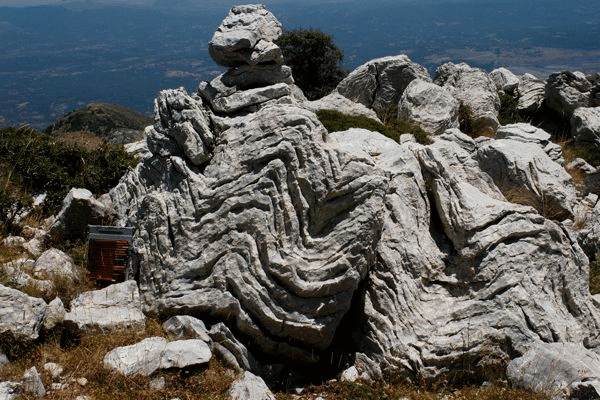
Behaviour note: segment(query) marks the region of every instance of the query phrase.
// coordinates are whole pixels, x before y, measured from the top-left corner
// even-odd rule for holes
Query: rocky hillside
[[[47,229],[4,240],[6,245],[55,237],[81,237],[91,216],[134,228],[134,262],[127,272],[128,281],[78,295],[67,305],[58,298],[49,303],[10,287],[35,287],[46,293],[58,281],[80,279],[69,261],[47,262],[64,256],[53,249],[3,265],[6,285],[0,286],[0,331],[12,341],[35,342],[59,328],[65,338],[83,333],[114,331],[143,332],[149,316],[163,325],[132,343],[105,350],[102,361],[104,370],[127,376],[152,376],[161,370],[190,370],[215,358],[241,374],[227,395],[232,399],[252,398],[244,387],[263,388],[258,398],[273,398],[267,386],[289,389],[338,374],[342,380],[376,382],[385,379],[466,384],[509,381],[513,386],[547,393],[552,398],[600,398],[600,298],[589,293],[590,261],[595,262],[600,244],[599,171],[583,159],[572,157],[572,151],[597,150],[600,143],[599,77],[563,71],[544,80],[528,75],[518,77],[503,68],[489,74],[465,64],[445,63],[434,77],[404,54],[372,60],[349,74],[328,97],[309,102],[296,86],[275,42],[283,30],[277,18],[261,5],[234,6],[213,37],[208,50],[216,62],[230,69],[190,94],[182,88],[164,90],[155,101],[155,123],[144,130],[150,155],[124,176],[116,187],[99,198],[75,189],[68,196],[62,210]],[[397,141],[366,128],[328,131],[315,113],[322,109],[377,120],[382,110],[396,110],[395,118],[421,127],[430,136],[431,144],[418,143],[412,134],[400,134]],[[27,391],[42,395],[46,389],[37,371],[28,371],[23,380],[2,383],[5,392]],[[527,122],[501,125],[502,97],[509,96],[523,121],[545,118],[547,131]],[[569,154],[551,139],[567,139]]]

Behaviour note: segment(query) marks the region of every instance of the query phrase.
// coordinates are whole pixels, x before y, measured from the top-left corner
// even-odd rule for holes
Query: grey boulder
[[[0,333],[8,332],[17,339],[26,340],[34,340],[38,338],[39,334],[47,308],[47,305],[43,299],[39,298],[31,297],[17,290],[0,285]]]
[[[53,241],[68,240],[78,238],[83,238],[89,224],[102,224],[107,211],[103,203],[95,199],[90,191],[86,189],[76,188],[72,188],[63,201],[63,205],[61,210],[54,221],[51,225],[48,232]]]
[[[233,382],[227,394],[231,400],[275,400],[276,398],[267,386],[263,379],[255,375],[248,371],[245,371],[240,378]]]
[[[517,108],[520,112],[529,113],[533,113],[538,110],[541,106],[545,96],[545,81],[541,80],[530,74],[524,74],[520,79],[517,91],[519,96]]]
[[[574,72],[564,71],[566,72],[555,73],[550,75],[546,83],[545,90],[545,99],[547,106],[565,118],[569,119],[577,108],[584,107],[589,107],[590,103],[590,92],[592,88],[591,83],[587,80],[585,75],[579,72]]]
[[[12,400],[16,399],[19,395],[21,391],[21,385],[20,383],[5,381],[7,382],[0,382],[0,400]]]
[[[367,107],[375,110],[397,104],[405,89],[411,81],[418,78],[427,81],[432,81],[425,68],[409,59],[405,54],[374,59],[360,66],[353,71],[338,84],[336,91],[351,100],[362,104]]]
[[[451,128],[459,128],[458,116],[459,112],[459,103],[448,90],[430,82],[419,79],[415,79],[406,88],[399,102],[398,117],[420,126],[426,132],[433,135],[438,135]]]
[[[574,110],[573,115],[570,120],[571,128],[571,133],[577,143],[588,145],[593,145],[600,146],[600,107],[581,107]]]
[[[159,369],[182,368],[207,364],[211,357],[211,353],[209,347],[204,341],[195,339],[183,340],[174,341],[170,342],[163,338],[159,337],[151,337],[143,340],[135,344],[114,349],[105,355],[103,363],[105,368],[111,370],[115,370],[127,376],[136,375],[142,375],[146,376],[150,375]]]
[[[253,65],[272,62],[281,64],[283,60],[281,50],[273,43],[282,33],[282,25],[263,5],[243,5],[232,7],[228,15],[218,28],[209,44],[209,53],[217,64],[228,67],[237,67],[243,65]]]
[[[574,204],[577,200],[577,192],[572,178],[561,165],[553,162],[540,146],[534,143],[525,143],[510,139],[498,139],[489,142],[480,147],[477,152],[477,157],[480,167],[493,178],[495,183],[503,192],[506,198],[513,202],[530,205],[549,218],[561,220],[572,217]]]
[[[191,338],[195,339],[199,339],[209,343],[212,341],[203,322],[200,320],[191,316],[181,315],[172,317],[163,323],[163,330],[173,337],[179,339]]]
[[[519,85],[519,78],[515,75],[509,70],[505,68],[501,67],[493,70],[489,75],[494,82],[496,86],[497,90],[501,90],[508,94],[512,95],[516,94],[516,91]]]
[[[535,391],[542,391],[548,393],[555,399],[600,399],[600,355],[584,347],[580,344],[570,343],[550,343],[538,342],[522,356],[514,359],[508,364],[507,375],[513,385]]]
[[[472,113],[472,122],[473,128],[476,134],[494,135],[499,125],[497,117],[500,107],[500,101],[495,84],[483,70],[477,68],[473,68],[463,63],[459,64],[455,64],[448,62],[438,68],[436,72],[435,83],[448,89],[456,99],[458,99],[462,105],[469,108]]]
[[[122,283],[114,284],[100,290],[85,292],[73,299],[70,306],[70,311],[64,317],[65,321],[70,321],[76,324],[83,331],[102,331],[127,328],[141,330],[145,328],[146,317],[143,313],[137,283],[131,280]]]

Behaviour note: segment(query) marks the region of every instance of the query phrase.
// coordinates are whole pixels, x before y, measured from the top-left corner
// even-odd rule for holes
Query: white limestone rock
[[[515,75],[509,70],[503,67],[493,70],[489,75],[494,82],[496,86],[497,90],[501,90],[510,95],[514,95],[519,85],[519,78]]]
[[[263,379],[246,370],[240,378],[233,382],[227,394],[231,400],[275,400],[276,398],[267,386]]]
[[[552,160],[561,165],[564,165],[564,160],[561,147],[550,140],[551,135],[547,132],[530,124],[524,123],[517,123],[498,127],[495,139],[509,139],[519,141],[525,143],[534,143],[540,146]]]
[[[600,145],[600,107],[581,107],[574,110],[573,115],[570,122],[571,126],[571,133],[577,143],[589,145]]]
[[[563,167],[551,160],[541,147],[533,143],[525,143],[509,139],[498,139],[485,144],[478,149],[477,156],[480,167],[491,176],[496,184],[510,201],[534,206],[541,213],[549,218],[562,220],[573,217],[573,208],[577,200],[577,192],[572,178]]]
[[[332,93],[317,100],[309,101],[304,104],[306,108],[315,112],[319,110],[334,110],[350,116],[365,116],[380,122],[376,112],[360,103],[355,102],[335,92]]]
[[[237,371],[249,371],[258,373],[260,370],[259,364],[245,346],[238,340],[234,336],[227,326],[220,322],[211,327],[209,334],[212,341],[212,353],[225,365],[232,368]]]
[[[365,275],[372,260],[376,237],[381,225],[382,199],[388,181],[384,175],[359,159],[351,160],[329,148],[325,140],[327,133],[313,112],[291,105],[271,105],[249,115],[236,118],[230,127],[221,134],[212,159],[201,172],[179,157],[157,158],[141,164],[109,194],[124,223],[137,228],[133,246],[140,260],[139,283],[145,309],[162,315],[185,314],[209,314],[213,320],[228,321],[251,343],[267,353],[294,359],[299,363],[311,364],[318,361],[317,352],[328,347],[339,323],[351,304],[352,295]]]
[[[232,7],[228,15],[217,29],[209,44],[209,53],[217,64],[228,67],[237,67],[243,65],[253,65],[272,62],[279,64],[283,64],[283,57],[280,49],[273,43],[282,33],[282,24],[262,5],[242,5]]]
[[[65,321],[72,321],[83,331],[103,331],[126,328],[141,330],[145,328],[146,317],[143,313],[138,287],[135,281],[130,280],[122,283],[114,284],[100,290],[85,292],[76,297],[71,303],[70,310],[65,316]]]
[[[135,142],[127,143],[124,146],[125,151],[130,154],[141,160],[146,159],[153,156],[148,147],[147,141],[144,137],[144,139]]]
[[[193,339],[168,342],[166,339],[159,337],[145,339],[138,343],[133,345],[116,348],[105,355],[103,363],[105,368],[111,370],[115,370],[125,375],[129,376],[137,374],[147,376],[160,369],[180,368],[178,369],[206,364],[211,359],[211,353],[209,347],[204,341]]]
[[[38,338],[46,311],[47,305],[43,299],[31,297],[17,290],[6,287],[0,284],[0,333],[8,332],[18,339],[29,340],[34,340]]]
[[[36,260],[31,272],[34,278],[48,280],[63,279],[70,283],[77,281],[80,277],[72,258],[60,250],[54,248],[47,250]]]
[[[146,129],[148,148],[154,154],[162,156],[166,154],[185,156],[192,164],[197,166],[205,163],[211,158],[214,147],[215,136],[209,126],[209,122],[204,109],[202,100],[196,95],[189,96],[184,88],[162,90],[154,103],[155,125]]]
[[[398,117],[409,121],[416,124],[431,135],[438,135],[451,128],[459,128],[458,116],[460,103],[451,94],[448,90],[430,82],[419,79],[415,79],[406,88],[399,102]]]
[[[538,110],[541,106],[545,96],[545,88],[546,82],[537,78],[530,74],[525,74],[520,77],[518,88],[517,90],[519,97],[517,108],[519,112],[528,113],[533,113]]]
[[[231,114],[253,107],[258,108],[262,105],[271,101],[291,96],[293,92],[293,88],[289,85],[285,83],[279,83],[268,86],[255,88],[244,91],[231,91],[229,87],[225,87],[219,86],[218,78],[209,83],[205,82],[201,83],[199,90],[202,96],[209,101],[211,107],[216,113]]]
[[[58,297],[57,297],[49,303],[47,309],[45,317],[43,323],[44,329],[49,330],[53,329],[56,325],[60,323],[64,320],[66,313],[62,300]]]
[[[46,390],[39,374],[36,367],[32,367],[24,373],[22,383],[22,387],[24,392],[36,395],[42,397],[46,395]]]
[[[55,379],[59,378],[62,373],[64,372],[64,368],[58,364],[53,362],[49,362],[44,364],[43,369],[54,379]]]
[[[9,364],[9,362],[8,358],[4,353],[0,351],[0,367],[2,367],[8,364]]]
[[[595,399],[600,398],[600,355],[576,343],[551,343],[537,342],[522,356],[514,359],[508,364],[507,375],[513,386],[519,387],[534,391],[544,391],[556,399]]]
[[[498,118],[498,114],[500,107],[500,99],[494,83],[484,71],[480,69],[471,67],[464,63],[459,64],[455,64],[448,62],[438,68],[436,72],[435,83],[448,89],[456,99],[458,99],[462,105],[467,106],[472,110],[472,123],[475,134],[494,135],[499,125]]]
[[[592,86],[590,82],[586,79],[585,75],[579,72],[571,72],[567,71],[551,74],[548,79],[545,88],[545,99],[547,106],[568,120],[577,108],[584,107],[589,107],[590,103],[590,93]]]
[[[83,238],[86,232],[89,224],[102,224],[103,219],[107,213],[106,206],[94,198],[92,193],[88,189],[72,188],[63,201],[63,207],[50,227],[48,232],[51,238],[56,241],[67,240],[77,238]]]
[[[0,382],[0,400],[13,400],[17,398],[21,392],[21,384],[16,382],[5,381],[7,382]]]
[[[209,343],[212,341],[203,322],[200,320],[191,316],[181,315],[172,317],[163,323],[163,330],[173,337],[180,339],[188,338],[199,339]]]
[[[432,81],[425,68],[409,59],[405,54],[374,59],[358,67],[347,76],[337,85],[336,92],[355,102],[360,103],[375,110],[397,104],[404,91],[411,81],[418,78],[427,81]]]
[[[23,245],[26,241],[26,239],[20,236],[14,236],[10,235],[12,236],[8,236],[2,240],[2,243],[5,247],[10,248],[18,248],[18,247]]]

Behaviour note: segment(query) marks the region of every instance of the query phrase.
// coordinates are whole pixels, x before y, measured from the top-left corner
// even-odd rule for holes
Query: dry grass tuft
[[[100,149],[104,143],[102,139],[96,135],[88,131],[63,131],[61,130],[53,132],[53,136],[61,142],[69,144],[75,144],[80,146],[90,151]]]

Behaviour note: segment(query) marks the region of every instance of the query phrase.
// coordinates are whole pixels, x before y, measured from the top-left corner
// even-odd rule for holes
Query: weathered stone
[[[112,370],[116,370],[121,373],[128,376],[137,374],[142,375],[150,375],[158,369],[183,368],[205,364],[211,359],[211,353],[209,347],[204,341],[194,339],[169,342],[166,339],[158,337],[145,339],[138,343],[133,345],[116,348],[105,355],[103,363],[105,368]]]
[[[413,62],[405,55],[399,55],[374,59],[360,66],[352,72],[338,84],[336,91],[351,100],[362,104],[369,108],[378,109],[397,104],[405,89],[416,78],[427,81],[431,81],[427,70],[419,64]]]
[[[2,367],[10,363],[7,356],[1,351],[0,352],[0,367]]]
[[[147,141],[148,140],[144,139],[139,141],[125,144],[124,147],[125,151],[139,159],[143,160],[153,156],[148,147]]]
[[[61,210],[52,224],[49,229],[49,235],[55,241],[69,240],[77,238],[82,239],[87,231],[88,224],[101,224],[107,212],[103,204],[95,199],[90,191],[86,189],[72,188],[63,201],[63,205]]]
[[[0,400],[12,400],[16,399],[19,395],[21,391],[21,383],[12,382],[6,381],[8,382],[0,382]]]
[[[230,321],[245,338],[267,353],[295,359],[299,363],[317,363],[317,353],[329,346],[339,322],[350,306],[352,295],[367,272],[380,224],[382,198],[387,184],[387,178],[359,159],[352,160],[330,149],[324,141],[327,133],[313,113],[295,106],[273,105],[243,117],[238,117],[229,129],[221,133],[213,158],[200,174],[179,157],[155,159],[141,164],[111,192],[112,200],[128,225],[138,228],[134,237],[134,248],[140,260],[139,282],[145,309],[160,314],[207,314],[214,320]]]
[[[2,243],[5,247],[10,248],[18,248],[18,247],[23,245],[26,241],[26,239],[20,236],[8,236],[2,240]]]
[[[573,208],[577,199],[577,192],[572,178],[563,167],[551,160],[541,147],[534,143],[524,143],[509,139],[497,139],[478,148],[477,157],[480,167],[492,177],[495,183],[502,191],[507,199],[513,202],[530,205],[537,209],[540,213],[549,218],[562,220],[573,216]]]
[[[155,115],[155,125],[146,129],[146,133],[149,150],[154,154],[161,155],[169,154],[185,156],[193,165],[200,165],[208,161],[212,155],[215,137],[209,126],[208,120],[203,109],[202,100],[196,96],[189,96],[184,88],[172,90],[163,90],[155,101],[154,111]],[[165,149],[169,153],[164,153]]]
[[[303,105],[308,109],[313,111],[324,110],[335,110],[347,115],[356,116],[365,116],[380,122],[376,112],[359,103],[353,101],[335,92],[332,93],[317,100],[307,102]]]
[[[564,72],[551,74],[548,79],[545,88],[545,102],[550,108],[568,120],[577,108],[584,107],[589,107],[591,84],[582,73],[575,73],[566,71]]]
[[[227,395],[232,400],[275,400],[276,398],[261,378],[246,370],[238,380],[234,381],[229,390]]]
[[[281,51],[273,42],[282,34],[282,25],[263,5],[244,5],[232,7],[228,15],[218,28],[209,44],[209,53],[217,64],[228,67],[237,67],[241,65],[253,65],[272,62],[283,64],[283,57]]]
[[[550,140],[551,135],[547,132],[530,124],[524,123],[517,123],[499,127],[495,137],[497,139],[507,139],[514,140],[525,143],[534,143],[541,147],[544,151],[552,160],[561,165],[564,165],[564,160],[561,147]]]
[[[464,107],[468,107],[472,113],[472,126],[476,134],[494,135],[499,125],[497,117],[500,107],[500,100],[494,83],[483,70],[477,68],[473,68],[464,63],[459,64],[455,64],[448,62],[437,69],[436,74],[435,83],[448,89],[452,94]]]
[[[259,364],[248,350],[232,333],[223,323],[218,323],[213,326],[209,332],[210,337],[212,340],[212,351],[218,359],[226,365],[233,368],[238,371],[243,371],[243,370],[255,372],[259,371]]]
[[[64,372],[64,368],[58,364],[57,363],[49,362],[50,363],[45,363],[43,367],[46,372],[50,374],[50,376],[54,379],[59,378],[62,373]]]
[[[70,311],[65,316],[65,321],[72,321],[81,329],[85,331],[101,331],[125,328],[143,330],[145,327],[145,322],[146,318],[142,311],[138,287],[136,281],[127,281],[122,283],[112,285],[100,290],[85,292],[76,297],[71,303]]]
[[[23,391],[26,393],[30,393],[42,397],[46,395],[46,391],[44,385],[38,372],[35,367],[32,367],[26,371],[23,376],[22,385]]]
[[[510,95],[514,95],[519,85],[519,78],[506,68],[501,67],[493,70],[489,75],[491,79],[492,79],[496,86],[497,90],[501,90]]]
[[[53,248],[52,249],[46,250],[36,261],[31,272],[34,278],[49,280],[63,279],[70,283],[72,283],[79,279],[79,275],[72,258],[60,250]]]
[[[451,128],[459,128],[458,116],[459,110],[459,102],[446,89],[427,81],[415,79],[408,85],[403,94],[399,104],[398,117],[409,121],[416,124],[431,135],[438,135]]]
[[[600,107],[596,107],[590,108],[582,107],[574,110],[573,115],[570,122],[571,126],[571,133],[577,143],[588,145],[595,145],[600,146]]]
[[[292,75],[292,71],[290,67],[284,65],[272,64],[266,65],[244,65],[237,68],[232,68],[220,77],[220,80],[226,85],[230,87],[236,87],[237,90],[244,90],[256,87],[267,86],[273,85],[279,83],[285,83],[290,85],[294,83]]]
[[[43,323],[43,325],[46,330],[50,330],[54,328],[58,324],[59,324],[64,320],[66,313],[62,300],[58,297],[57,297],[49,303],[47,309],[45,317]]]
[[[519,97],[517,109],[521,112],[528,113],[533,113],[538,110],[541,106],[545,96],[545,81],[541,80],[530,74],[526,74],[521,76],[519,81],[518,92]]]
[[[222,86],[217,85],[218,80],[216,79],[209,83],[204,81],[200,86],[199,90],[203,97],[209,101],[212,109],[217,113],[228,114],[232,114],[251,107],[256,107],[273,100],[292,95],[292,87],[284,82],[269,86],[256,88],[238,92],[231,92],[227,86],[224,91]]]
[[[10,332],[16,339],[34,340],[38,338],[39,334],[47,307],[43,299],[31,297],[17,290],[6,287],[0,284],[0,333]]]
[[[164,331],[176,338],[181,339],[188,338],[199,339],[209,343],[212,341],[203,322],[196,318],[189,316],[182,315],[180,316],[175,316],[164,322],[162,326]]]
[[[537,342],[524,355],[513,360],[508,364],[507,375],[513,385],[519,387],[534,391],[544,391],[556,399],[600,399],[600,356],[596,353],[585,348],[581,344],[569,343],[551,343]]]

